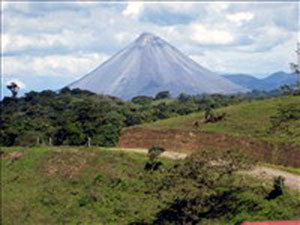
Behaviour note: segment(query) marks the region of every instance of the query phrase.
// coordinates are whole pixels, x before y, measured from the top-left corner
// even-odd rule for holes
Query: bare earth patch
[[[121,135],[119,147],[124,148],[150,148],[154,145],[160,146],[170,151],[185,153],[189,153],[203,149],[213,149],[217,150],[232,149],[239,149],[249,153],[261,160],[268,163],[276,164],[293,167],[300,167],[300,150],[298,146],[285,145],[275,146],[274,144],[254,138],[248,137],[239,137],[218,133],[195,130],[158,129],[153,129],[136,127],[132,127],[124,130]]]
[[[56,175],[60,175],[67,178],[71,178],[76,175],[80,173],[80,171],[88,166],[87,160],[82,158],[79,152],[63,152],[57,151],[52,153],[44,164],[43,166],[49,176]]]

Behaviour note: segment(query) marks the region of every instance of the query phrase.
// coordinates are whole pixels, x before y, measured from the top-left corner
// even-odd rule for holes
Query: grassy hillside
[[[287,143],[300,144],[300,120],[287,121],[285,125],[279,129],[273,130],[272,126],[271,118],[278,114],[278,108],[283,108],[293,104],[298,104],[300,107],[300,97],[284,96],[286,97],[280,97],[264,100],[259,100],[248,102],[244,102],[237,105],[233,105],[223,108],[218,109],[214,112],[219,113],[225,112],[227,116],[226,120],[215,123],[211,123],[201,124],[197,130],[229,134],[235,136],[258,138],[276,143]],[[140,126],[144,128],[159,129],[178,129],[182,130],[187,129],[193,129],[192,124],[194,120],[202,120],[204,117],[204,113],[194,113],[189,115],[172,118],[151,123]]]
[[[14,148],[23,152],[25,156],[12,163],[10,159],[3,159],[3,169],[2,173],[3,191],[3,224],[121,224],[125,224],[145,217],[151,219],[151,212],[155,211],[161,204],[158,199],[154,199],[149,195],[145,195],[146,181],[143,177],[143,169],[146,159],[144,155],[113,152],[98,149],[66,148],[34,148],[30,149]],[[12,151],[12,149],[6,149],[6,151]]]
[[[176,162],[163,159],[163,167],[159,171],[151,172],[145,172],[144,167],[148,157],[144,155],[107,150],[99,148],[76,148],[64,147],[48,148],[44,147],[28,148],[13,147],[15,148],[4,148],[1,162],[2,172],[2,200],[3,224],[119,224],[155,224],[159,221],[163,224],[172,224],[172,218],[167,216],[173,213],[181,216],[175,219],[181,221],[189,217],[189,213],[202,213],[198,224],[238,224],[244,220],[285,219],[299,218],[300,202],[299,194],[288,192],[272,201],[265,199],[272,187],[250,177],[240,176],[225,176],[221,183],[216,183],[216,187],[203,189],[203,184],[199,185],[199,181],[188,174],[181,173],[188,170],[194,171],[197,167],[185,167],[191,164],[173,167]],[[193,208],[187,208],[186,212],[177,213],[175,206],[179,199],[186,201],[191,201]],[[217,171],[213,168],[203,170],[203,175],[205,179],[209,178],[207,171],[214,170],[213,182]],[[207,196],[211,196],[202,209],[197,203]],[[197,165],[205,165],[205,159],[193,157]],[[205,211],[212,206],[215,211]],[[176,173],[168,173],[172,167]],[[193,205],[195,195],[197,198],[196,205]],[[180,194],[182,190],[188,195]],[[188,206],[182,205],[179,209],[184,208]],[[202,173],[197,172],[198,176],[202,176]],[[203,190],[207,190],[205,196]]]

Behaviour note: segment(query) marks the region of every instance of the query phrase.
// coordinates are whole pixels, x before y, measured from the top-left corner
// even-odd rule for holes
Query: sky
[[[284,71],[289,72],[289,63],[296,61],[295,47],[299,39],[300,21],[299,17],[300,7],[298,2],[160,2],[89,2],[85,1],[59,2],[1,2],[2,29],[1,38],[2,88],[4,95],[8,94],[5,87],[6,83],[13,81],[18,83],[23,93],[32,90],[38,91],[46,89],[57,90],[72,82],[93,70],[111,56],[132,42],[143,32],[150,32],[164,39],[203,66],[220,74],[229,73],[243,73],[262,77],[277,71]]]

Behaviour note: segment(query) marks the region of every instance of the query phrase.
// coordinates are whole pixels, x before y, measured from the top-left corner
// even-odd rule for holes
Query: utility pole
[[[293,63],[290,63],[290,67],[292,71],[293,72],[297,74],[298,76],[298,84],[300,88],[300,44],[298,41],[297,46],[297,50],[295,51],[297,55],[297,64]]]

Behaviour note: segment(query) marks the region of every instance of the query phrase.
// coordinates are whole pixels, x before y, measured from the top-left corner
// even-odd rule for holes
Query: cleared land
[[[266,100],[259,100],[221,108],[215,111],[217,113],[227,113],[226,119],[215,123],[202,123],[197,127],[193,127],[193,122],[196,120],[202,121],[204,117],[204,113],[198,113],[172,118],[125,129],[122,133],[120,143],[120,147],[138,148],[148,148],[152,145],[158,145],[166,148],[167,150],[181,152],[188,152],[197,151],[203,149],[222,149],[235,148],[242,149],[251,154],[255,155],[263,161],[270,163],[300,168],[300,120],[291,121],[286,123],[283,129],[272,130],[272,118],[278,114],[279,107],[283,108],[291,104],[300,103],[300,97],[288,97],[279,97]]]

